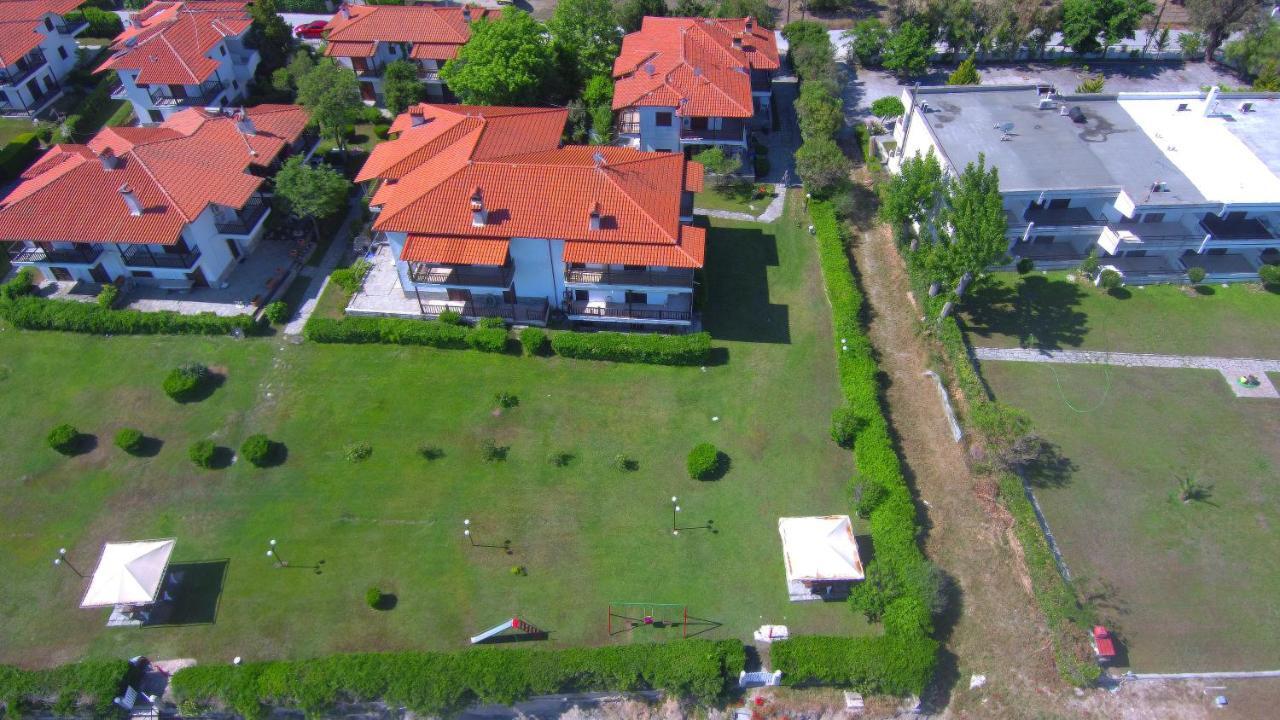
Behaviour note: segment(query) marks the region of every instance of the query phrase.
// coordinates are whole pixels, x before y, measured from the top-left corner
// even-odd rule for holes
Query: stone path
[[[356,210],[359,204],[358,198],[349,201],[347,217],[317,267],[307,266],[302,267],[293,282],[301,282],[303,278],[311,278],[302,305],[293,310],[293,315],[282,331],[286,335],[301,335],[304,326],[314,310],[319,297],[329,282],[329,276],[350,247],[351,239],[350,227],[354,218],[358,217]],[[317,286],[314,281],[317,276],[322,278],[322,282]]]
[[[977,347],[973,350],[977,360],[1079,364],[1101,364],[1129,367],[1187,368],[1216,370],[1222,375],[1237,396],[1251,397],[1280,398],[1280,393],[1268,377],[1267,372],[1280,372],[1280,360],[1202,356],[1184,356],[1101,351],[1049,350]],[[1237,382],[1238,377],[1254,375],[1260,382],[1256,387],[1246,387]]]
[[[770,223],[780,217],[785,203],[785,187],[780,183],[774,185],[774,198],[760,215],[753,215],[748,213],[732,211],[695,208],[694,214],[723,219],[753,222]]]

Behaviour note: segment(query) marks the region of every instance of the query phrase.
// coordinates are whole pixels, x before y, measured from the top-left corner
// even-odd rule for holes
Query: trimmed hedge
[[[845,236],[830,201],[813,200],[810,207],[828,299],[832,307],[840,384],[849,411],[860,427],[853,446],[859,482],[879,488],[873,491],[879,498],[868,519],[875,550],[874,558],[866,564],[867,580],[854,587],[851,602],[857,608],[877,607],[885,628],[883,637],[843,638],[803,637],[774,644],[771,656],[775,669],[782,670],[787,684],[821,683],[855,687],[862,691],[919,695],[932,674],[939,644],[932,637],[930,568],[917,543],[916,508],[891,439],[889,425],[880,402],[879,371],[870,340],[862,327],[863,298],[856,285],[845,250]]]
[[[75,715],[79,710],[89,709],[97,717],[106,717],[112,714],[112,699],[118,695],[129,666],[125,660],[86,661],[44,670],[28,670],[0,664],[0,702],[4,705],[6,717],[18,717],[31,711],[44,710],[63,717]]]
[[[0,303],[0,316],[15,326],[26,330],[52,330],[96,334],[123,335],[150,335],[154,334],[189,335],[229,335],[236,329],[248,335],[261,333],[264,327],[249,315],[231,316],[218,316],[211,313],[184,315],[170,311],[150,312],[108,309],[95,304],[30,297],[18,297]]]
[[[709,333],[704,332],[682,335],[638,334],[611,332],[581,333],[562,332],[552,336],[551,345],[556,354],[571,358],[671,365],[701,365],[707,363],[710,356],[711,340]]]
[[[707,703],[725,695],[745,665],[745,649],[739,640],[686,640],[667,643],[598,648],[544,649],[476,649],[453,653],[417,652],[339,655],[303,661],[252,663],[240,666],[198,665],[177,671],[171,683],[178,700],[222,704],[249,720],[260,720],[268,714],[265,705],[297,708],[314,717],[341,701],[358,702],[381,700],[392,706],[406,706],[417,714],[444,715],[478,702],[508,705],[535,695],[596,690],[627,691],[653,688]]]
[[[358,317],[352,316],[336,319],[312,316],[304,326],[303,337],[312,342],[325,343],[418,345],[449,349],[464,349],[469,347],[490,352],[502,352],[506,346],[507,330],[494,328],[475,328],[432,321],[405,319]]]

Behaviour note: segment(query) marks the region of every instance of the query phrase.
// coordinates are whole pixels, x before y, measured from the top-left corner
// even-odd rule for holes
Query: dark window
[[[226,55],[226,51],[225,46],[220,46],[219,48],[221,57]]]
[[[237,90],[239,89],[238,80],[233,80],[233,89]]]
[[[1164,221],[1164,213],[1148,213],[1143,215],[1142,222],[1145,223],[1159,223]]]
[[[1070,198],[1060,198],[1058,199],[1053,199],[1048,202],[1048,209],[1064,209],[1070,206]]]
[[[576,301],[585,302],[589,300],[589,296],[588,291],[579,289],[574,291],[574,300]]]
[[[1247,212],[1236,211],[1234,212],[1228,212],[1223,220],[1227,223],[1236,223],[1244,221],[1246,218]]]
[[[189,249],[185,239],[180,237],[175,243],[164,247],[164,252],[170,254],[185,254],[189,252]]]
[[[140,270],[135,270],[131,272],[131,276],[137,278],[153,278],[154,274],[150,271]]]
[[[1225,248],[1215,248],[1207,251],[1208,255],[1218,256],[1227,255],[1229,250]]]
[[[629,272],[641,272],[645,270],[647,266],[639,265],[624,265],[624,271]]]
[[[690,127],[694,130],[704,130],[708,129],[708,118],[704,117],[694,117],[690,119]]]
[[[647,304],[647,294],[645,293],[627,291],[625,294],[625,302],[629,304]]]
[[[47,30],[52,31],[54,28],[51,18],[45,18],[44,23]]]
[[[1147,256],[1147,250],[1132,250],[1124,253],[1124,257],[1143,257]]]
[[[658,127],[668,127],[672,125],[673,114],[670,112],[659,112],[655,114],[655,122]]]
[[[156,123],[163,122],[164,118],[162,113],[160,111],[153,109],[149,109],[148,112],[151,122]]]
[[[1032,244],[1043,245],[1048,244],[1052,244],[1055,236],[1034,236],[1032,240]]]
[[[68,58],[68,54],[64,46],[59,46],[57,49],[60,58],[64,60]]]

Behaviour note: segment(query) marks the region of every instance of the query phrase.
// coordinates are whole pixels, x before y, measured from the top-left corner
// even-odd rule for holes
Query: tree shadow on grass
[[[188,404],[197,403],[207,399],[226,383],[226,376],[221,373],[211,371],[188,393],[174,399],[180,404]]]
[[[229,468],[235,460],[235,453],[231,448],[223,446],[218,446],[214,448],[212,459],[209,465],[209,469],[219,470]]]
[[[148,458],[157,456],[164,445],[164,441],[158,438],[150,436],[144,436],[139,442],[137,448],[130,454],[136,457],[144,457]]]
[[[1087,315],[1077,309],[1086,294],[1074,283],[1038,275],[1027,275],[1017,279],[1014,286],[990,280],[979,281],[969,291],[964,301],[960,320],[964,330],[985,339],[999,334],[1016,338],[1020,347],[1047,350],[1058,350],[1081,345],[1087,330]]]
[[[708,229],[706,270],[703,281],[706,287],[706,305],[703,315],[703,326],[715,339],[765,343],[790,343],[788,306],[770,303],[767,268],[779,266],[776,237],[757,228],[727,228],[713,227]]]
[[[162,582],[159,598],[143,626],[154,627],[215,624],[222,592],[229,566],[229,559],[213,560],[171,563]]]
[[[372,605],[373,609],[380,611],[389,611],[394,609],[398,604],[398,596],[394,593],[382,593],[377,603]]]
[[[1035,489],[1060,488],[1069,485],[1078,466],[1069,458],[1063,455],[1059,445],[1041,440],[1038,455],[1023,466],[1022,471],[1028,483]]]
[[[59,449],[60,453],[68,457],[73,457],[87,454],[95,450],[99,443],[97,436],[90,433],[77,433],[64,449]]]
[[[1132,298],[1132,291],[1125,287],[1117,287],[1115,288],[1111,288],[1106,291],[1109,296],[1118,300],[1126,300]]]
[[[287,460],[289,453],[287,446],[284,443],[276,441],[269,441],[268,452],[257,467],[264,468],[269,468],[281,465]]]

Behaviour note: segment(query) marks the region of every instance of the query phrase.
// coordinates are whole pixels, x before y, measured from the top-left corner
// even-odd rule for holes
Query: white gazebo
[[[792,601],[835,599],[846,596],[850,584],[864,579],[865,575],[849,515],[831,515],[831,516],[780,518],[779,523],[789,595]]]
[[[106,543],[88,589],[81,604],[81,608],[148,605],[154,603],[161,587],[176,540],[172,539],[163,539],[121,543]]]

